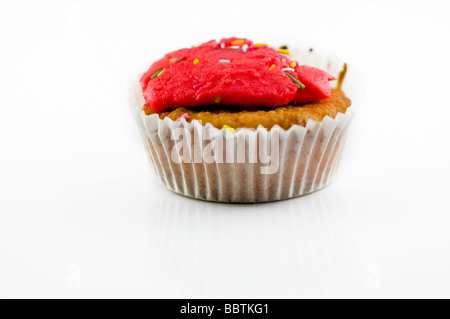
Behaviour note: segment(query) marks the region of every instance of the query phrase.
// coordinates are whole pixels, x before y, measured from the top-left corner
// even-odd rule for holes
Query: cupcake
[[[228,38],[169,53],[153,64],[133,85],[133,95],[131,106],[145,144],[149,159],[159,178],[170,190],[188,197],[209,201],[235,203],[253,203],[283,200],[301,196],[317,191],[331,182],[340,161],[347,131],[354,112],[350,100],[342,90],[342,83],[347,70],[346,65],[338,75],[329,73],[338,63],[332,59],[326,59],[327,72],[304,62],[303,56],[299,61],[291,57],[287,47],[277,49],[261,43],[255,43],[247,39]],[[323,59],[310,50],[308,58],[315,61]]]

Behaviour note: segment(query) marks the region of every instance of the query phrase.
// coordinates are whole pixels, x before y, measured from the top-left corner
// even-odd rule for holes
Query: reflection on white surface
[[[361,261],[343,216],[340,212],[344,211],[343,202],[339,197],[326,189],[321,192],[297,199],[277,203],[243,206],[208,203],[185,198],[172,194],[156,199],[152,204],[151,220],[149,222],[149,250],[144,262],[142,272],[148,275],[145,281],[156,296],[201,297],[286,297],[319,295],[323,293],[338,293],[341,288],[352,290],[366,286],[365,267]]]

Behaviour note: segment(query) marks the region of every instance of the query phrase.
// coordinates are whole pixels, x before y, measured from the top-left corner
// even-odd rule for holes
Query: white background
[[[449,1],[174,1],[0,1],[0,297],[303,297],[450,297],[450,148],[449,58]],[[334,185],[307,197],[283,202],[249,206],[206,203],[180,197],[163,188],[152,173],[126,101],[128,81],[168,51],[227,36],[247,37],[256,41],[295,46],[313,42],[344,58],[364,78],[364,102],[354,121],[341,170]]]

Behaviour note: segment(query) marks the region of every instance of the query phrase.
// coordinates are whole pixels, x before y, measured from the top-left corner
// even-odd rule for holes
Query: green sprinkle
[[[305,85],[303,84],[297,79],[287,72],[285,72],[286,75],[291,78],[293,82],[299,85],[301,89],[305,89]]]
[[[160,69],[152,75],[151,79],[153,79],[157,77],[163,70],[164,69]]]

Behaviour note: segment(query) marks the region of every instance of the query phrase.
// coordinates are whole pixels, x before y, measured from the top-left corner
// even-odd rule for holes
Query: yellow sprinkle
[[[176,61],[176,59],[170,59],[170,63],[172,63]]]
[[[199,59],[195,59],[193,62],[194,65],[196,65],[201,62],[200,61]]]
[[[226,125],[224,125],[223,128],[224,128],[230,132],[234,134],[235,132],[236,134],[236,130],[230,126]]]
[[[246,43],[245,42],[245,40],[234,40],[234,42],[233,40],[231,44],[233,45],[242,44]]]
[[[295,68],[297,65],[298,64],[294,61],[290,63],[290,67],[294,69],[295,69]]]
[[[269,70],[273,70],[276,66],[277,65],[273,64],[269,67]]]
[[[220,103],[222,99],[221,96],[217,96],[215,100],[215,103],[218,104]]]
[[[256,47],[269,46],[267,44],[261,43],[255,43],[254,46]]]
[[[279,49],[278,52],[279,52],[286,55],[290,55],[290,51],[285,49]]]
[[[160,77],[163,72],[164,74],[165,69],[163,69],[158,73],[157,77]]]

